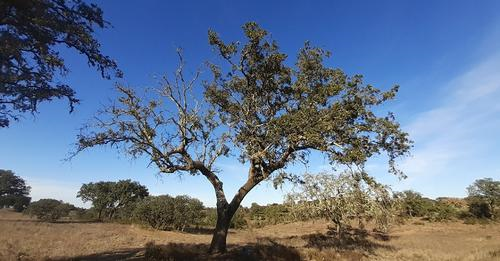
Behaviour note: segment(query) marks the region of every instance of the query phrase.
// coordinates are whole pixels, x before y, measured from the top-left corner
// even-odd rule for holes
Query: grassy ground
[[[500,260],[500,224],[476,225],[467,225],[459,222],[439,223],[411,223],[395,227],[387,234],[352,230],[340,240],[329,232],[328,225],[324,222],[307,222],[270,226],[262,228],[230,231],[228,240],[230,252],[221,256],[209,256],[205,254],[211,237],[209,231],[198,231],[194,233],[186,233],[148,230],[137,226],[105,223],[80,223],[76,222],[46,223],[39,222],[9,211],[0,210],[0,260],[145,260],[149,258],[171,256],[170,260],[204,260],[208,259],[223,260],[406,260]]]

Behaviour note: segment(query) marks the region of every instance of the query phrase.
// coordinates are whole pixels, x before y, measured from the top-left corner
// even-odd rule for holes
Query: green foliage
[[[68,216],[72,219],[76,220],[85,221],[91,221],[96,219],[98,217],[97,216],[93,208],[88,209],[82,208],[76,208],[71,211],[70,212]]]
[[[380,229],[386,230],[395,216],[394,203],[391,198],[387,188],[377,183],[365,173],[349,172],[345,172],[336,176],[327,173],[323,173],[314,175],[310,174],[306,174],[298,192],[291,193],[287,195],[287,201],[292,207],[292,211],[296,212],[299,218],[324,218],[333,222],[337,229],[337,233],[341,233],[343,227],[347,226],[351,220],[357,219],[362,225],[365,220],[375,220]]]
[[[81,198],[83,202],[92,202],[93,208],[96,210],[98,219],[102,219],[104,214],[109,219],[113,219],[116,213],[122,211],[127,211],[131,213],[132,205],[139,200],[149,195],[147,188],[137,182],[129,180],[121,180],[117,182],[102,182],[83,184],[78,193],[77,197]],[[121,216],[128,216],[125,213]]]
[[[495,181],[490,178],[485,178],[483,179],[478,179],[470,186],[467,189],[469,197],[469,209],[471,213],[475,216],[479,218],[489,218],[493,219],[497,217],[496,212],[500,212],[500,181]]]
[[[426,220],[435,222],[446,221],[456,219],[461,217],[466,207],[465,201],[459,199],[449,198],[439,198],[435,200],[423,197],[420,193],[410,190],[399,192],[400,193],[395,193],[395,197],[400,201],[401,216],[405,218],[414,217],[418,217],[426,219]]]
[[[9,207],[13,207],[15,211],[20,212],[24,210],[29,204],[32,199],[28,196],[31,189],[21,177],[15,175],[12,171],[8,170],[4,170],[0,169],[0,208]]]
[[[469,206],[469,212],[476,218],[488,219],[492,218],[493,214],[493,212],[491,208],[489,203],[487,201],[480,197],[470,197],[467,199]]]
[[[316,150],[326,153],[332,162],[344,164],[363,164],[371,155],[386,151],[389,155],[391,171],[399,173],[394,167],[393,160],[397,157],[406,154],[411,145],[406,133],[402,132],[391,114],[386,117],[376,117],[371,108],[393,98],[397,91],[397,86],[385,93],[370,85],[363,85],[362,75],[348,76],[341,69],[325,67],[325,60],[330,56],[329,52],[312,46],[307,41],[297,55],[295,66],[289,66],[286,62],[288,55],[280,52],[278,44],[268,37],[268,32],[251,21],[243,26],[247,42],[241,45],[237,42],[226,43],[213,31],[209,31],[209,43],[217,50],[230,69],[226,72],[222,72],[227,66],[214,64],[209,65],[215,80],[205,85],[205,96],[216,109],[222,122],[234,128],[234,142],[237,147],[242,148],[240,158],[263,166],[265,175],[305,156],[303,151]]]
[[[107,23],[102,16],[102,10],[93,4],[89,4],[81,0],[69,0],[65,1],[57,0],[2,0],[0,4],[0,66],[2,70],[0,77],[0,127],[7,127],[11,119],[18,120],[17,112],[36,111],[39,102],[51,100],[55,98],[67,98],[72,111],[74,103],[78,103],[73,89],[68,85],[61,83],[56,79],[67,74],[68,70],[58,50],[62,46],[72,49],[85,56],[89,65],[97,68],[106,79],[110,77],[109,70],[117,72],[117,76],[121,76],[121,72],[117,68],[116,62],[100,52],[100,45],[93,35],[95,29],[107,27]]]
[[[33,216],[43,221],[53,222],[57,220],[62,217],[68,216],[71,210],[75,210],[77,208],[69,203],[65,203],[61,201],[53,199],[41,199],[38,201],[32,202],[25,211],[26,214]]]
[[[243,229],[248,227],[248,223],[247,219],[248,215],[248,211],[246,208],[240,207],[235,213],[230,223],[230,228],[239,229]]]
[[[395,197],[401,200],[402,215],[408,217],[422,217],[426,216],[433,207],[434,202],[431,199],[425,198],[419,193],[411,190],[406,190],[406,191],[395,193]]]
[[[258,227],[269,225],[273,225],[281,223],[287,223],[293,221],[293,216],[291,215],[289,206],[282,204],[272,204],[265,206],[261,206],[256,203],[252,203],[251,207],[249,209],[249,218],[251,221],[253,226]]]
[[[427,211],[425,218],[430,221],[438,221],[436,222],[452,220],[460,217],[461,211],[453,205],[437,201],[435,201],[432,205]]]
[[[229,227],[235,229],[241,229],[248,228],[250,224],[249,223],[250,218],[248,209],[243,207],[240,207],[236,212],[231,220]],[[203,212],[203,218],[201,223],[199,223],[203,226],[213,227],[216,225],[217,219],[217,209],[215,208],[206,208]]]
[[[172,197],[168,195],[163,195],[161,196],[150,196],[138,202],[134,210],[133,214],[138,221],[148,225],[155,229],[164,230],[173,229],[182,231],[187,227],[197,226],[201,223],[204,216],[204,208],[202,202],[197,199],[191,198],[187,196],[182,196]]]

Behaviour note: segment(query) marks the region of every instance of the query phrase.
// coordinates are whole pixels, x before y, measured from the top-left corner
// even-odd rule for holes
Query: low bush
[[[249,217],[249,212],[247,208],[243,207],[240,206],[240,207],[236,212],[233,217],[230,224],[230,228],[237,229],[243,229],[248,227],[249,225],[248,221]],[[207,209],[203,210],[204,215],[201,222],[200,223],[201,226],[208,227],[212,228],[216,226],[217,218],[217,213],[215,208],[205,208]]]
[[[428,221],[438,222],[447,221],[459,218],[461,211],[457,208],[452,205],[443,202],[435,201],[437,202],[433,202],[432,206],[428,209],[426,214],[425,215],[425,219],[430,220]]]
[[[273,225],[281,223],[286,223],[294,221],[293,217],[288,206],[284,204],[272,204],[265,206],[261,206],[253,202],[249,210],[249,218],[253,226],[258,227],[262,227],[268,225]]]
[[[71,211],[76,209],[76,207],[68,203],[65,203],[61,201],[53,199],[40,199],[39,201],[33,202],[29,205],[25,211],[25,213],[33,217],[33,216],[43,221],[53,222],[57,220],[62,217],[66,217]]]
[[[94,209],[92,208],[88,209],[82,208],[75,208],[73,211],[72,209],[68,215],[70,219],[75,220],[86,221],[90,221],[97,220],[97,216]]]
[[[137,221],[150,226],[153,228],[161,230],[168,230],[173,229],[182,231],[187,227],[198,226],[202,221],[204,214],[204,207],[201,201],[187,196],[182,196],[172,197],[168,195],[164,195],[160,196],[150,196],[138,202],[133,212],[133,215]]]
[[[468,209],[471,215],[476,218],[490,219],[493,215],[492,209],[490,207],[488,203],[480,198],[476,197],[472,197],[468,198],[468,205],[469,209]]]
[[[243,229],[248,227],[248,220],[247,222],[248,216],[248,209],[241,207],[236,211],[236,212],[233,217],[230,224],[230,228],[239,229]]]

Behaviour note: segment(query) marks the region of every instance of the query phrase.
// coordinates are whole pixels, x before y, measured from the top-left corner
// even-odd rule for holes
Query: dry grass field
[[[209,256],[205,255],[211,236],[208,230],[190,233],[184,232],[155,231],[142,228],[135,225],[128,225],[105,223],[81,223],[75,222],[43,223],[9,211],[0,210],[0,260],[146,260],[151,257],[168,255],[171,260],[345,260],[500,260],[500,224],[476,225],[467,225],[459,222],[441,223],[426,223],[416,222],[395,227],[388,234],[368,233],[353,230],[341,240],[331,235],[325,222],[307,222],[269,226],[263,228],[231,231],[228,239],[229,247],[228,253],[222,256]]]

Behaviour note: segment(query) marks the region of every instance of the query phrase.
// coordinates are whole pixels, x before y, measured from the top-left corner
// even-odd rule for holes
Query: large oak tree
[[[348,76],[341,69],[327,67],[324,62],[329,53],[306,42],[303,48],[298,52],[295,64],[287,63],[287,55],[281,52],[276,42],[270,39],[267,32],[255,23],[246,23],[243,28],[246,39],[242,45],[238,42],[225,43],[214,31],[209,31],[209,42],[220,56],[221,64],[209,63],[213,78],[203,83],[205,100],[197,102],[192,93],[197,87],[198,73],[190,81],[184,78],[182,56],[180,69],[176,71],[174,81],[165,77],[160,88],[143,97],[131,89],[118,85],[118,89],[122,96],[118,102],[102,111],[79,135],[76,152],[99,145],[108,145],[120,147],[133,157],[146,155],[161,173],[186,173],[205,176],[213,187],[217,201],[217,221],[210,248],[211,253],[226,251],[226,238],[231,219],[245,197],[257,184],[274,178],[296,180],[285,173],[286,167],[306,159],[311,151],[322,152],[334,164],[362,166],[372,156],[384,152],[388,155],[389,171],[398,175],[403,175],[395,166],[395,159],[407,154],[411,146],[407,133],[403,132],[392,114],[378,116],[379,105],[395,97],[398,86],[385,92],[363,83],[361,75]],[[240,161],[249,165],[248,173],[233,173],[239,175],[246,175],[247,179],[231,200],[227,198],[216,167],[217,158],[229,155],[239,155]]]

